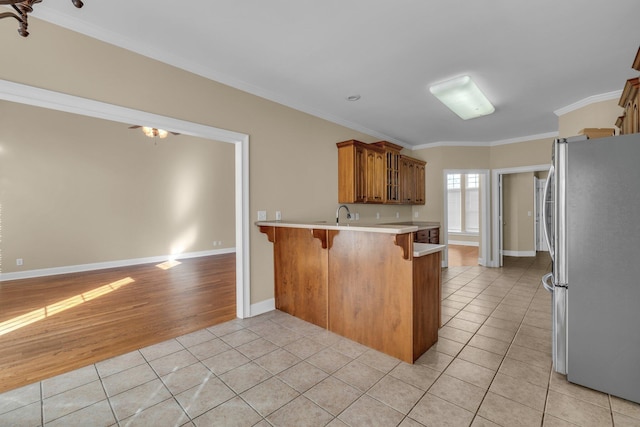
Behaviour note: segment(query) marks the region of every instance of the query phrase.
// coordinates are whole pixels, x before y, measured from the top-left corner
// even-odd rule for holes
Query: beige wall
[[[563,115],[559,117],[559,133],[560,137],[566,137],[578,135],[581,130],[587,128],[615,128],[615,123],[618,117],[623,114],[623,109],[618,106],[618,98],[591,104]],[[621,82],[620,89],[624,86],[624,82]]]
[[[444,181],[444,171],[448,169],[489,169],[490,159],[490,147],[435,147],[421,149],[412,151],[411,155],[427,162],[426,169],[426,202],[424,206],[418,206],[414,207],[414,212],[418,212],[419,218],[442,222],[444,213],[443,201]]]
[[[139,130],[128,129],[128,125],[4,101],[0,101],[1,132],[0,153],[2,220],[2,273],[48,268],[235,247],[234,229],[225,225],[234,222],[234,147],[230,144],[180,135],[161,140],[148,138]],[[25,262],[21,267],[15,264],[18,257]]]

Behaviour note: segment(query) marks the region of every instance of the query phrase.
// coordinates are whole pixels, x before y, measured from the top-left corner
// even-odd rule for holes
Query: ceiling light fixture
[[[136,125],[133,125],[128,128],[131,129],[136,129],[140,128],[144,134],[148,137],[153,138],[158,138],[163,139],[167,137],[170,133],[174,135],[180,135],[180,133],[152,127]]]
[[[346,98],[349,101],[358,101],[361,97],[360,95],[354,94],[356,95],[351,95]]]
[[[26,37],[30,34],[27,30],[28,24],[28,13],[33,12],[33,5],[42,2],[42,0],[0,0],[0,5],[10,5],[17,13],[7,12],[0,13],[0,19],[12,17],[19,21],[20,24],[18,30],[18,32],[21,36]],[[81,8],[84,3],[80,0],[71,0],[73,4],[76,8]]]
[[[430,92],[457,115],[464,120],[475,118],[493,113],[495,108],[469,76],[462,76],[434,85],[430,87]]]
[[[167,137],[168,135],[168,131],[161,129],[143,126],[142,129],[141,127],[143,133],[148,137],[154,138],[157,137],[163,139]]]

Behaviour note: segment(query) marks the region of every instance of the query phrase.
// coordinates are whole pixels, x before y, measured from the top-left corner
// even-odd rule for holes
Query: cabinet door
[[[399,152],[387,150],[385,153],[385,167],[386,169],[385,184],[386,186],[384,203],[401,203],[400,192],[400,157]]]
[[[415,199],[414,204],[425,204],[425,182],[426,178],[425,173],[425,165],[423,164],[416,163],[415,168],[414,166],[415,172]]]
[[[354,203],[363,203],[366,201],[367,177],[366,171],[367,165],[367,150],[363,147],[359,146],[355,146],[354,178],[355,184],[355,196]]]
[[[401,169],[400,173],[401,175],[401,199],[403,204],[413,204],[415,199],[415,163],[411,160],[407,158],[402,158],[401,163]]]
[[[439,238],[439,228],[428,229],[428,241],[427,243],[435,244],[439,244],[440,243]]]
[[[382,152],[375,150],[366,149],[366,169],[365,173],[366,179],[366,194],[365,201],[368,203],[382,203],[384,191],[384,157]]]
[[[366,150],[362,143],[358,141],[352,140],[336,144],[338,147],[338,203],[364,203],[365,199],[366,179]]]

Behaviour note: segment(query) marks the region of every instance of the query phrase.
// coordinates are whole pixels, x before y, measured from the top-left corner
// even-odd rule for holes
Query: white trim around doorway
[[[493,267],[501,267],[501,259],[500,252],[502,249],[502,244],[500,236],[501,227],[500,208],[499,203],[500,197],[500,192],[499,183],[502,175],[507,174],[523,173],[530,172],[548,171],[551,165],[549,164],[536,165],[508,168],[498,169],[492,170],[492,216],[493,220],[492,225],[492,232],[491,245],[492,249],[491,262],[486,266]],[[519,255],[522,256],[532,256],[532,255]],[[535,256],[534,251],[533,256]]]
[[[0,99],[8,101],[124,123],[144,123],[149,126],[161,128],[187,135],[234,144],[235,148],[235,203],[236,255],[236,307],[237,317],[242,318],[251,316],[250,295],[249,224],[249,135],[195,123],[84,98],[12,82],[0,79]]]

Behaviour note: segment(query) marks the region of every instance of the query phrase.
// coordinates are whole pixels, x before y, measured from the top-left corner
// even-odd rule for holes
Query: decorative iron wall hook
[[[29,34],[28,29],[28,14],[33,12],[33,5],[42,2],[42,0],[0,0],[0,5],[9,5],[17,12],[6,12],[0,13],[0,19],[12,17],[16,19],[20,24],[17,32],[22,36],[26,38]],[[84,3],[80,0],[70,0],[76,8],[81,8]]]

